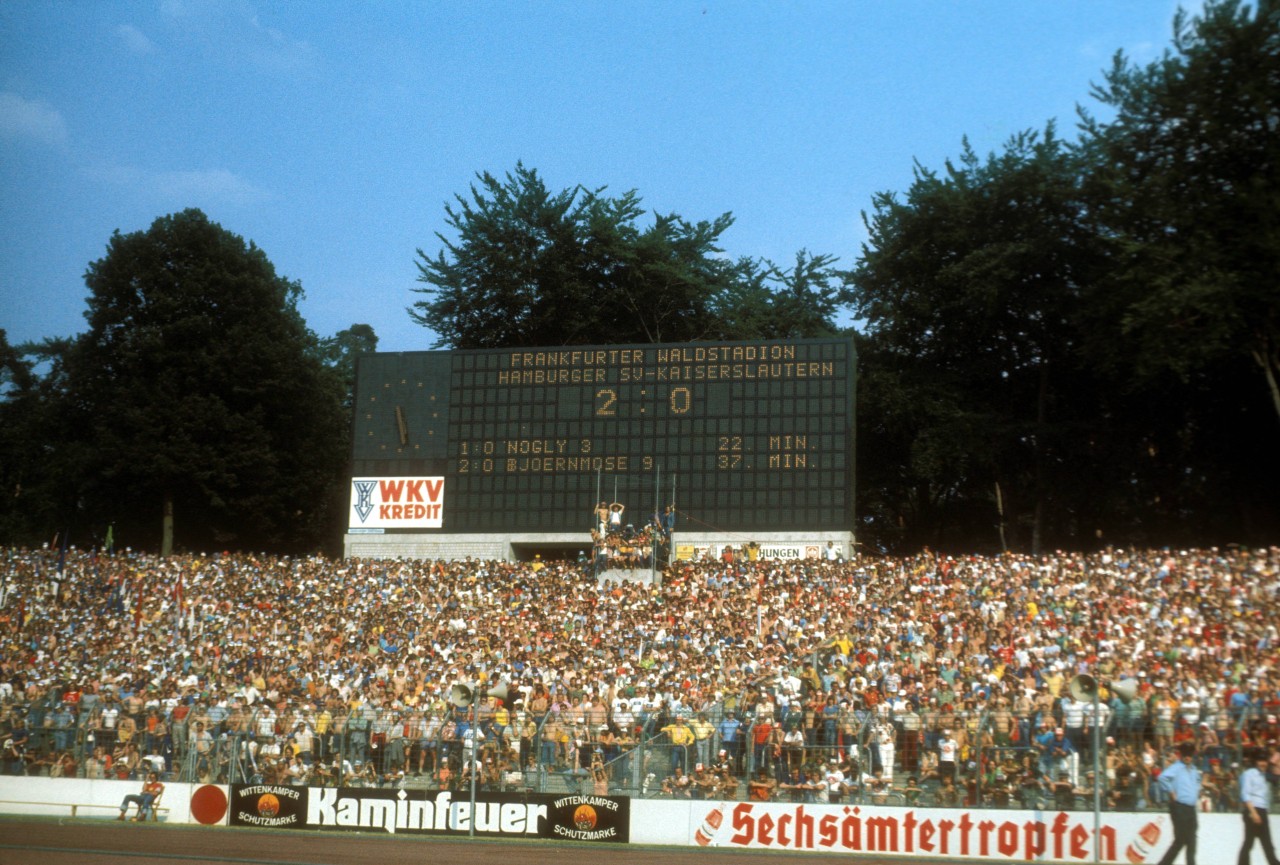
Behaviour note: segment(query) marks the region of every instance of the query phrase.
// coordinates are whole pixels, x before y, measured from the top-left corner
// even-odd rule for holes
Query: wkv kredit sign
[[[444,477],[386,477],[382,478],[354,478],[351,482],[351,494],[348,527],[352,531],[420,528],[440,528],[443,524],[444,502]]]
[[[492,837],[531,837],[590,842],[629,842],[630,800],[624,797],[477,792],[474,813],[468,796],[447,791],[377,788],[302,788],[259,785],[232,785],[231,825],[349,831],[379,831],[395,834],[467,835],[474,834]]]

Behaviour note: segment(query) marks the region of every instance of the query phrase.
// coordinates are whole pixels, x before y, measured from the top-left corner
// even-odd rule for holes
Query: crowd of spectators
[[[269,780],[287,784],[468,786],[473,763],[483,786],[527,785],[534,772],[571,773],[596,790],[648,795],[776,798],[1035,805],[1084,801],[1098,788],[1110,808],[1158,806],[1155,778],[1172,747],[1192,741],[1206,772],[1207,807],[1231,808],[1234,770],[1247,746],[1270,748],[1272,777],[1280,773],[1279,547],[951,557],[939,555],[786,561],[750,558],[670,563],[657,584],[597,581],[589,564],[299,558],[244,554],[179,555],[0,548],[0,768],[10,774],[93,777]],[[1099,704],[1072,699],[1070,681],[1083,673],[1100,684]],[[476,687],[477,704],[453,699],[458,682]],[[1092,775],[1095,726],[1104,779]],[[1106,685],[1132,679],[1132,699]],[[505,699],[486,695],[506,682]]]
[[[626,509],[621,503],[609,503],[601,501],[594,511],[594,523],[591,533],[593,552],[597,569],[636,569],[653,565],[664,566],[668,558],[670,538],[675,519],[675,507],[668,507],[664,513],[655,512],[646,523],[636,526],[624,516]]]

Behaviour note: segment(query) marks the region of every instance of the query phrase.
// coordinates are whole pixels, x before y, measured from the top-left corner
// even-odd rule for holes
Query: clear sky
[[[83,332],[86,264],[102,256],[113,231],[144,231],[156,217],[193,207],[262,248],[282,274],[304,285],[303,317],[323,337],[359,321],[373,325],[386,352],[430,348],[436,336],[410,321],[404,309],[416,300],[416,250],[438,251],[446,204],[482,171],[502,174],[522,160],[556,190],[576,185],[638,191],[648,209],[699,220],[732,211],[737,221],[724,237],[726,253],[790,262],[801,247],[854,263],[865,235],[860,218],[875,192],[907,189],[914,161],[935,169],[959,152],[965,134],[982,154],[998,147],[1014,133],[1057,119],[1061,133],[1075,135],[1075,113],[1118,49],[1140,63],[1154,59],[1169,44],[1175,0],[844,0],[840,2],[604,2],[252,2],[200,0],[146,2],[3,0],[0,17],[0,322],[12,343]]]

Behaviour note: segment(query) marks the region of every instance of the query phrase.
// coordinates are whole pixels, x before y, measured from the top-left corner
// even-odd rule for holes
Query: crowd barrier
[[[433,787],[446,763],[456,779],[466,774],[474,746],[482,788],[556,794],[596,791],[595,774],[603,771],[609,795],[668,799],[675,767],[692,776],[699,765],[707,766],[710,786],[694,791],[699,798],[748,799],[747,783],[761,768],[780,784],[794,783],[810,770],[819,776],[833,757],[842,762],[850,798],[862,804],[958,805],[1091,810],[1094,784],[1091,731],[1067,726],[1068,754],[1053,759],[1037,748],[1034,735],[1041,727],[1039,716],[976,712],[946,719],[954,727],[954,799],[938,790],[947,772],[939,760],[945,729],[938,713],[900,715],[882,705],[877,712],[843,710],[826,717],[795,710],[781,717],[732,711],[719,704],[699,713],[682,715],[690,744],[673,743],[675,716],[643,714],[621,725],[581,719],[570,712],[535,717],[517,709],[504,727],[484,717],[479,725],[470,724],[463,708],[371,713],[319,724],[315,713],[287,714],[252,709],[209,716],[210,735],[198,740],[189,723],[166,725],[164,735],[137,734],[130,760],[108,761],[103,734],[86,714],[69,730],[39,726],[30,733],[27,773],[47,775],[57,767],[65,777],[140,779],[153,769],[166,781],[221,784],[272,783],[300,786]],[[1171,737],[1163,750],[1142,754],[1142,747],[1157,738],[1151,725],[1119,727],[1116,711],[1099,737],[1100,796],[1107,811],[1160,811],[1164,803],[1150,770],[1173,761]],[[1236,812],[1237,768],[1243,761],[1241,742],[1265,716],[1221,713],[1208,717],[1217,732],[1212,746],[1205,742],[1197,760],[1206,777],[1204,809]],[[1055,802],[1054,782],[1069,779],[1075,803]],[[1210,723],[1183,726],[1207,735]],[[1254,739],[1270,736],[1261,725]]]
[[[1102,813],[1096,830],[1092,812],[956,809],[771,802],[641,800],[607,795],[476,792],[474,813],[468,790],[452,791],[297,787],[266,784],[205,785],[173,782],[165,788],[163,822],[259,828],[520,839],[543,839],[582,843],[617,843],[804,852],[892,854],[936,861],[955,859],[1006,861],[1156,863],[1172,842],[1171,819],[1164,813]],[[136,782],[0,777],[0,814],[113,820],[124,797],[139,790]],[[1233,861],[1244,837],[1239,815],[1199,814],[1200,860],[1209,863]]]

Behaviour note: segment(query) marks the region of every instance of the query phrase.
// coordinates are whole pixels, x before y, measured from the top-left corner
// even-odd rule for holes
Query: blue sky
[[[842,2],[291,2],[61,2],[5,0],[0,9],[0,322],[13,343],[84,331],[85,265],[103,255],[112,231],[144,231],[157,217],[193,206],[263,249],[282,274],[300,281],[307,295],[300,308],[312,329],[323,337],[359,321],[374,325],[384,351],[429,349],[436,336],[410,321],[404,309],[417,300],[415,250],[437,251],[446,201],[466,190],[478,171],[507,172],[520,160],[539,171],[552,189],[583,186],[638,191],[650,210],[706,220],[731,210],[737,221],[724,237],[725,253],[790,262],[801,247],[853,264],[865,235],[860,217],[877,191],[907,189],[914,160],[934,168],[959,152],[964,135],[984,154],[1017,133],[1057,117],[1062,133],[1074,135],[1075,113],[1118,49],[1142,63],[1169,45],[1174,0],[846,0]]]

